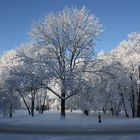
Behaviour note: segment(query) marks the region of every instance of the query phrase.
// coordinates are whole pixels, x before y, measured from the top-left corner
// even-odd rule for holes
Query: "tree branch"
[[[49,87],[45,87],[52,92],[54,94],[61,99],[63,99],[61,96],[54,91]]]

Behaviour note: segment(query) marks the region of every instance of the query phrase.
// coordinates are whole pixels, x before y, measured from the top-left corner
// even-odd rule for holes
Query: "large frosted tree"
[[[51,13],[47,16],[43,18],[37,23],[33,24],[31,35],[36,46],[44,48],[49,51],[46,55],[46,57],[42,57],[42,61],[45,61],[45,63],[51,72],[55,79],[59,82],[60,92],[60,93],[49,88],[52,92],[60,98],[61,102],[61,117],[64,118],[65,116],[65,100],[72,96],[76,94],[77,93],[73,90],[76,85],[76,80],[78,80],[82,79],[83,72],[87,69],[86,68],[93,59],[94,57],[94,50],[95,42],[98,36],[102,31],[102,27],[99,22],[98,18],[96,18],[88,12],[85,8],[79,9],[69,8],[65,8],[64,10],[56,14],[52,13]]]

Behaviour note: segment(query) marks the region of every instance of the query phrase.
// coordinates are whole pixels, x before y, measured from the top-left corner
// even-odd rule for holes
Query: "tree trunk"
[[[13,112],[12,108],[12,104],[11,102],[10,109],[10,113],[9,117],[12,117],[12,110]]]
[[[26,107],[30,116],[31,113],[30,110],[30,107],[28,106],[26,101],[25,98],[21,92],[19,92],[21,96]]]
[[[34,116],[34,99],[32,99],[31,104],[31,115]]]
[[[137,117],[140,117],[140,99],[138,100],[137,109]],[[139,98],[140,98],[140,97],[139,96]]]
[[[140,117],[140,85],[137,86],[139,86],[138,89],[138,95],[137,108],[137,117]],[[140,79],[140,66],[138,66],[139,72],[139,81]]]
[[[136,114],[135,107],[135,101],[134,88],[132,83],[131,88],[132,95],[131,99],[132,97],[131,101],[132,115],[133,119],[135,116],[135,112]],[[130,76],[131,82],[133,80],[132,75]]]
[[[41,104],[39,94],[37,94],[37,109],[40,115],[41,111]]]
[[[122,100],[123,105],[126,117],[129,118],[129,115],[128,115],[126,107],[124,98],[123,94],[121,94]]]
[[[102,109],[104,114],[106,114],[106,109],[103,107]]]
[[[135,100],[134,91],[132,89],[132,116],[134,119],[135,115]]]
[[[43,100],[43,105],[42,103],[43,109],[41,109],[41,113],[43,114],[43,111],[47,109],[44,108],[46,108],[45,103],[47,97],[47,93],[45,93]],[[48,110],[49,112],[49,107]]]
[[[114,115],[114,110],[112,106],[110,109],[111,115]]]
[[[61,99],[61,119],[65,119],[65,99]]]
[[[137,117],[140,117],[140,95],[139,93],[137,104]]]
[[[34,116],[34,108],[35,104],[34,106],[35,97],[35,93],[32,93],[31,106],[31,115]]]
[[[129,117],[129,116],[126,109],[123,110],[125,110],[125,114],[128,119]]]
[[[65,100],[66,102],[65,96],[66,92],[65,87],[65,80],[62,80],[61,94],[61,119],[65,119]]]

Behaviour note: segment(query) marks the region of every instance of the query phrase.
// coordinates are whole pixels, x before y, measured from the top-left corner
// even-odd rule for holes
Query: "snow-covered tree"
[[[76,80],[81,77],[88,64],[93,60],[94,55],[94,51],[95,41],[102,30],[102,28],[99,22],[98,18],[96,18],[88,12],[85,8],[80,9],[69,8],[65,8],[63,11],[56,14],[52,13],[42,19],[37,23],[33,25],[31,33],[31,35],[36,46],[37,46],[44,51],[42,55],[41,61],[45,63],[51,73],[55,78],[59,84],[60,89],[60,93],[57,92],[50,88],[47,88],[50,90],[61,99],[61,117],[64,118],[65,116],[65,100],[72,96],[76,94],[76,92],[71,92],[71,91],[75,85],[75,80]],[[31,58],[26,56],[25,58]]]
[[[0,63],[1,67],[0,68],[0,82],[1,80],[0,85],[0,106],[3,111],[5,117],[7,111],[9,112],[9,116],[12,117],[12,114],[14,110],[20,107],[20,98],[17,92],[16,91],[16,86],[18,86],[14,83],[13,78],[10,74],[10,70],[13,69],[11,68],[17,65],[17,62],[15,61],[13,61],[14,56],[15,58],[16,52],[15,50],[11,50],[1,56]]]
[[[45,63],[41,62],[41,60],[42,56],[38,54],[42,52],[42,50],[35,46],[31,43],[25,43],[24,45],[23,43],[19,49],[17,49],[16,59],[18,59],[19,65],[13,68],[11,72],[11,73],[13,76],[14,77],[18,77],[16,78],[21,80],[20,81],[18,89],[17,89],[22,97],[26,106],[29,109],[27,110],[32,109],[28,112],[31,112],[31,115],[34,116],[35,102],[35,100],[41,88],[47,88],[48,81],[50,81],[51,75],[48,71],[48,70]],[[29,105],[27,105],[25,98],[26,97],[30,97],[31,104]],[[44,95],[46,95],[45,93]]]
[[[113,109],[119,105],[120,107],[119,111],[123,109],[125,112],[127,117],[131,115],[134,117],[137,115],[138,116],[139,109],[138,105],[139,99],[139,90],[138,86],[139,76],[140,52],[140,37],[139,33],[132,33],[128,35],[128,40],[125,40],[120,43],[119,47],[118,47],[114,49],[110,52],[109,53],[105,53],[103,52],[99,54],[99,58],[104,60],[106,61],[105,65],[111,64],[112,66],[110,70],[111,73],[116,76],[112,79],[112,78],[105,77],[109,80],[108,81],[104,88],[107,94],[105,95],[110,95],[108,99],[110,100],[111,104],[108,102],[111,105],[109,106],[114,106]],[[100,90],[100,85],[99,88]]]
[[[120,43],[119,47],[114,50],[113,53],[117,54],[117,56],[121,61],[122,64],[126,67],[127,75],[129,78],[131,82],[131,88],[129,85],[129,89],[131,90],[131,103],[132,113],[133,117],[138,116],[140,116],[140,109],[139,105],[140,99],[139,101],[140,96],[138,88],[139,85],[137,85],[139,80],[139,75],[140,57],[140,33],[132,33],[128,35],[128,40],[125,40]]]
[[[101,61],[102,62],[101,64],[103,65],[99,65],[100,63],[98,65],[101,67],[99,71],[101,73],[98,73],[98,78],[94,78],[94,82],[95,96],[96,105],[99,110],[103,110],[104,113],[111,108],[111,103],[110,105],[111,100],[110,97],[109,99],[110,95],[107,91],[107,88],[109,81],[113,80],[116,76],[116,71],[118,70],[118,66],[119,66],[118,62],[113,60],[114,58],[108,53],[104,53],[103,51],[98,54],[97,59]]]

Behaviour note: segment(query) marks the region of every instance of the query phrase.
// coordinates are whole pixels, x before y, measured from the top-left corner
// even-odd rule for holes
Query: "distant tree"
[[[137,85],[138,83],[139,78],[139,74],[140,56],[140,33],[132,33],[128,35],[128,40],[125,40],[120,43],[119,47],[115,50],[114,49],[114,53],[118,54],[119,52],[118,58],[120,58],[122,64],[126,67],[127,71],[127,74],[130,80],[131,84],[131,86],[129,86],[129,88],[131,92],[131,100],[130,98],[131,103],[132,115],[133,117],[138,116],[140,116],[140,105],[139,107],[140,101],[140,94],[138,88],[139,85]]]
[[[17,92],[16,91],[16,85],[13,80],[13,78],[10,74],[10,70],[12,69],[12,66],[16,66],[17,64],[13,62],[13,57],[15,56],[16,52],[13,50],[10,51],[6,53],[2,56],[1,55],[0,63],[1,67],[0,68],[0,82],[1,80],[0,85],[0,109],[3,110],[3,114],[4,116],[8,114],[11,118],[14,110],[19,108],[21,104],[20,103],[20,98]]]
[[[17,89],[17,90],[23,99],[24,102],[29,112],[30,115],[30,112],[32,116],[34,116],[35,104],[35,99],[38,97],[40,89],[45,88],[47,88],[44,86],[46,86],[51,77],[51,74],[49,74],[47,69],[46,68],[44,63],[42,64],[40,59],[41,59],[42,56],[38,55],[40,50],[37,47],[30,43],[25,43],[24,45],[23,43],[19,49],[17,49],[17,53],[15,59],[19,59],[18,60],[19,65],[18,65],[11,70],[11,72],[12,76],[17,78],[18,81],[20,79],[18,88]],[[26,99],[29,95],[30,99],[30,105],[27,104]],[[45,98],[44,98],[44,102],[45,102]],[[46,93],[45,96],[43,96],[46,97]]]
[[[120,109],[118,110],[123,110],[120,108],[123,108],[127,117],[129,117],[131,114],[133,118],[134,117],[139,116],[140,109],[139,108],[140,95],[139,94],[139,74],[140,56],[140,33],[132,33],[128,35],[128,40],[125,40],[120,43],[118,47],[112,50],[111,52],[107,53],[100,53],[100,59],[104,60],[106,61],[105,65],[107,66],[109,63],[112,64],[113,64],[110,70],[110,72],[114,74],[115,76],[115,78],[111,79],[106,77],[108,80],[108,82],[104,89],[107,89],[107,93],[109,93],[105,95],[110,95],[110,102],[111,102],[110,106],[112,105],[114,109],[118,106]]]

